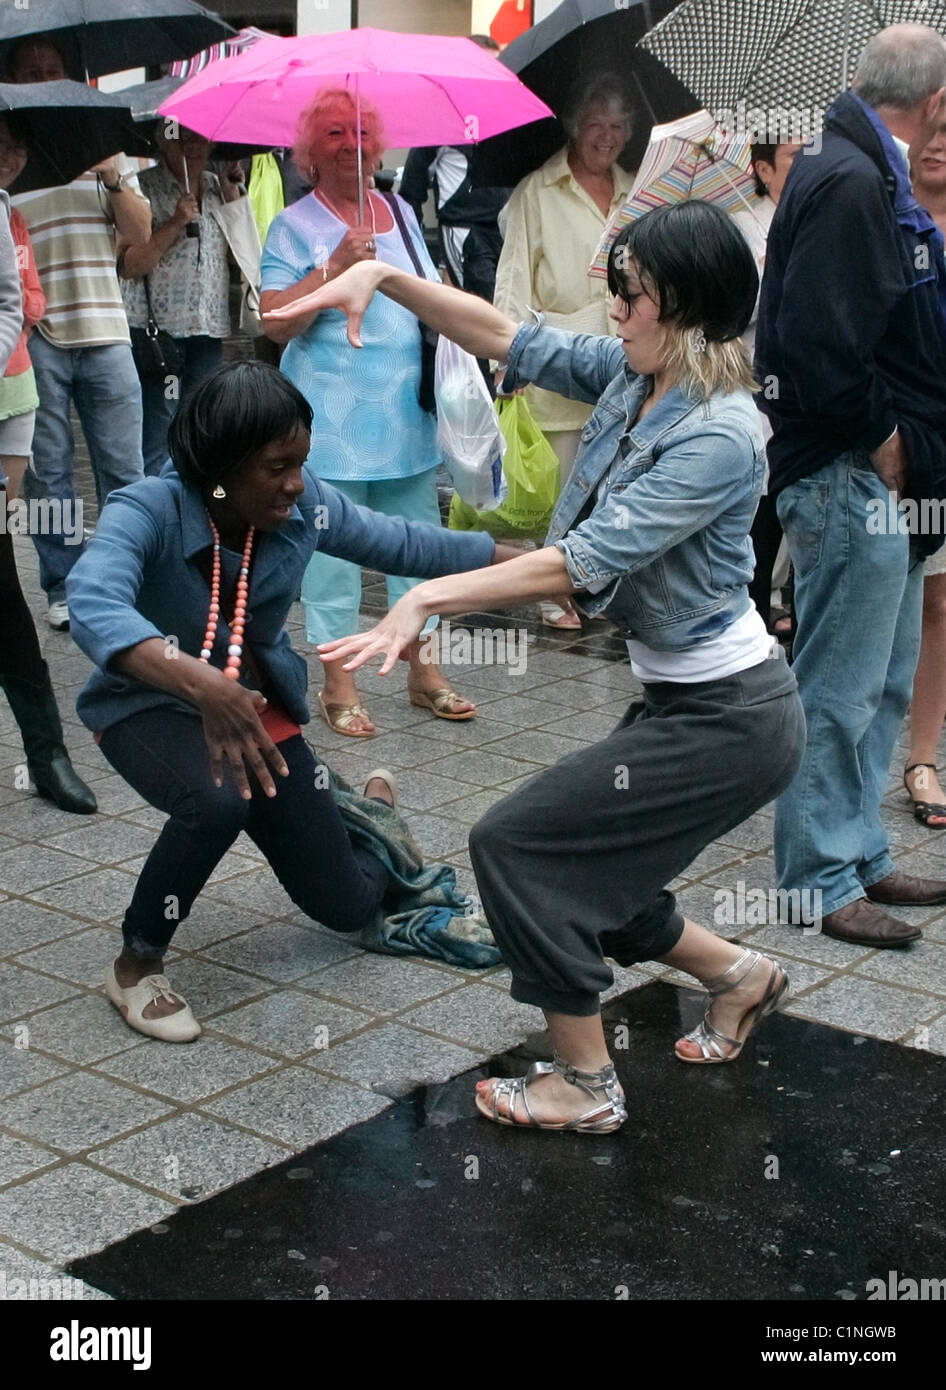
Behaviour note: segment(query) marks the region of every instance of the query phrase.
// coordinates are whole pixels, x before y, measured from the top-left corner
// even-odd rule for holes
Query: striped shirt
[[[12,200],[27,223],[47,304],[46,315],[36,328],[52,345],[68,349],[130,342],[123,300],[116,271],[115,230],[108,196],[94,173],[85,173],[67,185],[24,193]],[[137,167],[120,157],[117,166],[126,175]]]

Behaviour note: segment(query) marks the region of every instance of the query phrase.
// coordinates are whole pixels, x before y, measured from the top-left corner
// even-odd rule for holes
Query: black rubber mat
[[[227,1190],[70,1267],[71,1272],[120,1299],[404,1300],[761,1300],[868,1299],[869,1281],[946,1276],[946,1225],[943,1211],[946,1129],[943,1101],[946,1058],[781,1016],[768,1019],[736,1065],[684,1066],[672,1058],[673,1039],[692,1025],[700,1004],[696,994],[656,982],[617,1001],[606,1009],[607,1029],[629,1104],[630,1120],[618,1134],[603,1137],[513,1131],[478,1118],[472,1103],[473,1082],[498,1070],[495,1063],[408,1095],[377,1117]],[[501,1058],[500,1074],[522,1072],[526,1056]]]

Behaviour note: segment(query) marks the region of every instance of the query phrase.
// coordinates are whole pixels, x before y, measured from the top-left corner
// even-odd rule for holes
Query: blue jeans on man
[[[910,700],[921,638],[923,564],[910,549],[910,535],[877,533],[866,503],[889,495],[864,452],[844,453],[818,472],[786,487],[777,497],[777,509],[794,564],[797,626],[793,663],[807,722],[807,747],[801,767],[787,791],[776,802],[775,855],[779,888],[821,892],[819,918],[865,897],[865,890],[895,871],[880,810],[897,737]]]
[[[99,510],[111,491],[143,478],[141,387],[128,344],[75,348],[54,347],[37,330],[31,337],[29,346],[40,403],[36,416],[32,464],[25,474],[23,489],[26,499],[47,498],[74,505],[74,442],[70,408],[73,404],[83,429],[90,456]],[[67,544],[63,534],[34,534],[33,538],[39,557],[40,582],[51,604],[66,601],[66,577],[84,549],[82,544]]]

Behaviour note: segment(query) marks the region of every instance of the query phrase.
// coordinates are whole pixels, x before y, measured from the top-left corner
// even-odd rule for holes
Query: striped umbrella
[[[638,175],[627,199],[614,216],[603,234],[588,274],[598,279],[606,277],[608,257],[613,243],[628,223],[656,207],[693,199],[711,202],[728,212],[747,208],[751,213],[760,201],[750,167],[750,141],[745,137],[725,131],[707,111],[701,111],[676,121],[654,127]]]
[[[709,109],[718,114],[738,101],[754,108],[816,108],[820,114],[848,85],[861,50],[878,31],[892,24],[915,21],[943,31],[946,26],[946,0],[685,0],[641,39],[640,46],[651,53]]]
[[[176,61],[168,66],[168,75],[184,79],[190,78],[213,62],[225,58],[237,56],[244,52],[260,39],[274,36],[254,26],[247,26],[234,35],[203,50],[186,59]]]

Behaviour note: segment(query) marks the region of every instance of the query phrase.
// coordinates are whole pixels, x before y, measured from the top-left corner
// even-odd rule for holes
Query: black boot
[[[40,679],[34,681],[11,675],[0,677],[0,685],[5,691],[13,714],[20,729],[30,775],[40,795],[50,799],[62,810],[80,814],[89,814],[98,810],[95,796],[75,772],[64,744],[60,717],[47,666],[44,661]]]

